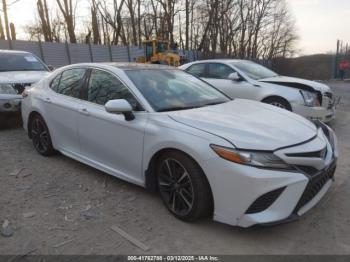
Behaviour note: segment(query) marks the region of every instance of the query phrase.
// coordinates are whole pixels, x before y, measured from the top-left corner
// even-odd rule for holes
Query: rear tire
[[[39,115],[36,115],[31,119],[30,124],[30,133],[33,143],[34,147],[38,153],[44,156],[50,156],[55,154],[55,151],[53,147],[51,137],[47,126],[43,118]]]
[[[268,98],[264,100],[263,99],[263,103],[269,104],[286,110],[291,111],[292,111],[291,105],[290,105],[288,101],[282,98],[276,97],[270,97],[272,98]]]
[[[169,151],[162,155],[159,160],[156,170],[157,178],[157,182],[160,194],[163,201],[168,210],[176,217],[185,221],[194,221],[212,214],[213,208],[212,192],[204,173],[195,161],[183,153],[176,151]]]

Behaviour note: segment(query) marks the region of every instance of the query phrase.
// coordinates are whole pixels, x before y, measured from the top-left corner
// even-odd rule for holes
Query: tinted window
[[[21,54],[15,53],[0,53],[0,72],[13,71],[47,71],[47,69],[43,63],[36,57],[32,54],[28,53]]]
[[[77,98],[79,98],[80,90],[81,87],[83,83],[84,77],[86,70],[84,69],[69,69],[71,70],[64,71],[62,74],[60,82],[57,91],[57,93]]]
[[[235,71],[231,68],[223,64],[217,63],[212,63],[208,65],[208,77],[210,78],[227,79],[230,74],[234,72]]]
[[[217,90],[203,81],[183,71],[174,69],[160,70],[145,69],[141,70],[126,70],[125,72],[138,89],[156,111],[165,111],[180,110],[205,106],[222,103],[230,101],[227,97]]]
[[[205,69],[206,65],[204,64],[196,64],[194,65],[193,65],[186,70],[188,72],[193,75],[197,76],[198,77],[205,77]]]
[[[59,81],[60,83],[61,74],[60,74],[54,78],[54,81],[53,79],[50,85],[50,87],[53,91],[57,92],[58,91]]]
[[[123,83],[111,74],[100,70],[93,70],[91,74],[88,91],[88,101],[101,105],[105,105],[109,100],[120,99],[126,99],[132,106],[135,110],[139,110],[138,102]]]
[[[278,76],[278,74],[265,67],[250,61],[236,61],[231,63],[232,65],[236,67],[247,75],[251,78],[255,80],[259,80],[261,79],[274,77]]]

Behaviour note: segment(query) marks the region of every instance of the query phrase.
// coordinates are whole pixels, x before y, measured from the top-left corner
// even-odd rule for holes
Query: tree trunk
[[[4,30],[2,22],[2,19],[0,15],[0,40],[4,40],[5,38]]]
[[[91,12],[92,20],[92,24],[93,42],[95,44],[101,44],[101,40],[99,28],[97,13],[97,9],[95,0],[93,0],[92,3]]]
[[[190,19],[189,14],[190,10],[188,9],[190,9],[190,5],[189,0],[186,0],[185,7],[186,18],[185,19],[185,49],[188,50],[189,50],[189,25]]]
[[[12,40],[16,40],[16,32],[15,25],[12,23],[10,23],[11,38]]]
[[[75,26],[75,9],[72,2],[73,0],[56,0],[57,3],[60,9],[65,20],[69,37],[71,43],[76,43]],[[62,3],[61,1],[62,1],[64,2]]]
[[[137,12],[138,28],[138,43],[140,47],[142,45],[141,32],[141,0],[137,0]]]
[[[9,27],[8,15],[7,10],[7,4],[6,0],[2,0],[3,6],[4,19],[5,27],[6,34],[7,40],[11,40],[10,32]]]

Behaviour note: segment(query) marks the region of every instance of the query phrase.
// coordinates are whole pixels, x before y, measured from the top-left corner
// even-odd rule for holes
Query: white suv
[[[202,79],[215,87],[227,95],[231,98],[239,98],[255,100],[274,105],[283,108],[301,115],[311,120],[319,120],[324,122],[328,122],[335,118],[335,99],[331,90],[327,85],[312,81],[296,78],[281,76],[274,72],[256,63],[246,60],[240,60],[226,59],[224,60],[204,60],[186,64],[180,67],[182,69]]]
[[[20,103],[22,98],[21,94],[27,85],[29,86],[37,82],[49,74],[50,69],[37,57],[31,53],[22,51],[4,50],[0,50],[0,114],[16,113],[20,113]]]

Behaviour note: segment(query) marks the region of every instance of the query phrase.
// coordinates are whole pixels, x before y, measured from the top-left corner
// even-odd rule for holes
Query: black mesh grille
[[[296,166],[297,168],[308,175],[312,176],[317,174],[319,171],[319,170],[311,166]]]
[[[263,211],[270,207],[281,194],[284,191],[285,187],[272,191],[267,193],[261,196],[256,200],[254,202],[247,210],[245,213],[248,214],[258,213]]]
[[[285,156],[292,157],[308,157],[321,158],[325,158],[327,154],[327,148],[325,148],[323,149],[318,151],[310,152],[294,153],[285,154],[287,155]]]
[[[335,174],[336,167],[335,163],[333,163],[330,168],[311,178],[302,196],[297,205],[296,210],[297,210],[302,207],[314,198],[328,181],[334,177],[334,172]]]
[[[324,95],[329,98],[332,99],[333,98],[333,94],[329,92],[325,92]]]
[[[325,95],[324,96],[328,97],[329,99],[329,104],[327,105],[329,110],[330,109],[331,109],[333,105],[333,94],[328,92],[327,92],[323,94]]]

